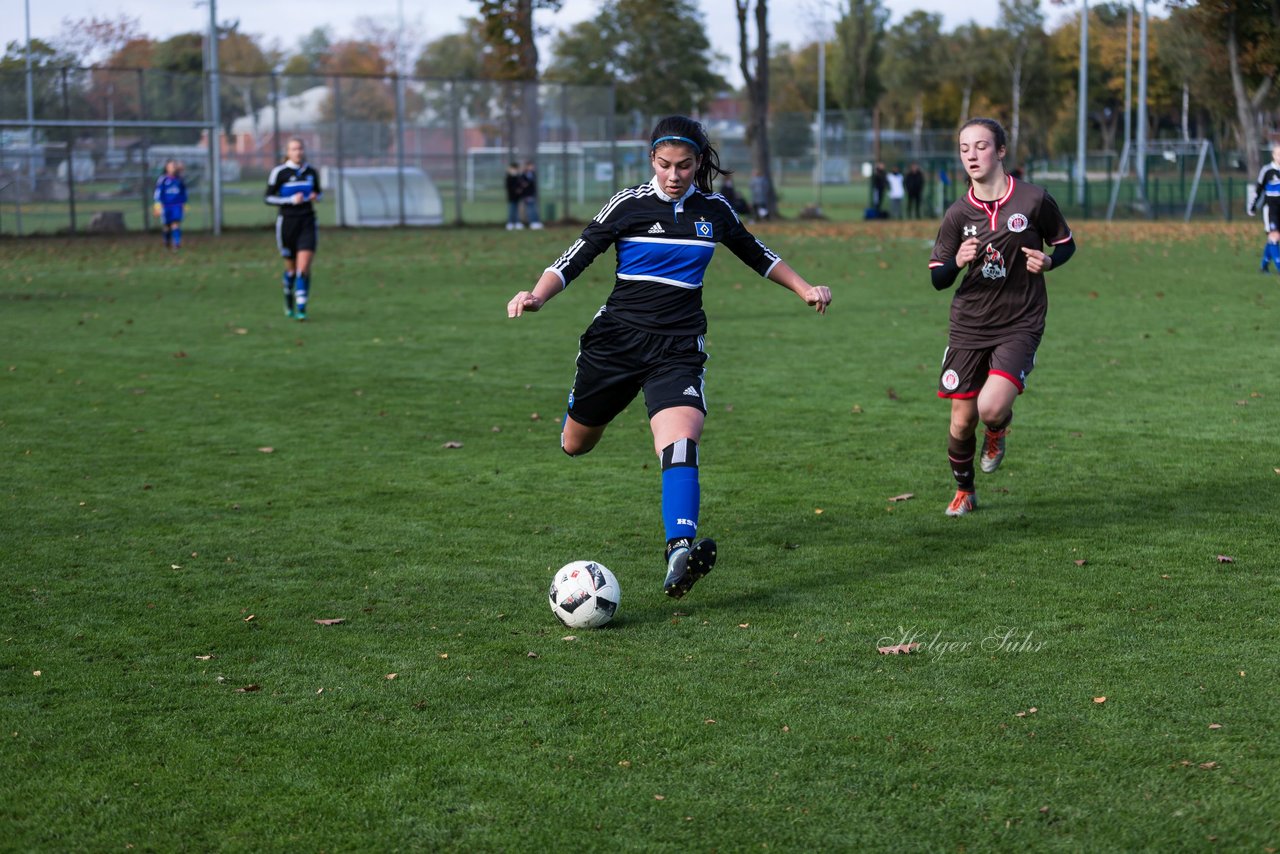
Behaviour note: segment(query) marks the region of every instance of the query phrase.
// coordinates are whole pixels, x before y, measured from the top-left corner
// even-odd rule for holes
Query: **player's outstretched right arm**
[[[507,307],[509,318],[516,318],[527,312],[536,312],[551,298],[564,289],[565,285],[564,280],[553,270],[545,270],[531,291],[520,291],[510,300]]]

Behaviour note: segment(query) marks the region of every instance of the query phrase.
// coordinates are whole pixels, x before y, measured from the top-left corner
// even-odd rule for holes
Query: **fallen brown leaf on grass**
[[[1218,767],[1218,763],[1215,761],[1210,761],[1199,764],[1199,769],[1204,770],[1213,770]]]
[[[1234,563],[1234,558],[1230,556],[1220,554],[1216,556],[1217,562],[1225,564],[1230,563]]]
[[[1031,707],[1024,711],[1016,712],[1014,716],[1021,717],[1025,717],[1029,715],[1034,714],[1038,712],[1038,707]]]
[[[441,447],[445,449],[457,449],[463,447],[463,443],[458,441],[448,441],[443,443]]]
[[[246,617],[245,617],[243,621],[246,622],[250,622],[254,620],[256,616],[257,615],[251,614]]]
[[[236,689],[236,693],[246,693],[257,692],[261,690],[261,686],[257,684],[252,684]]]
[[[398,674],[393,672],[385,675],[384,678],[386,680],[393,680],[397,678]]]
[[[917,642],[911,642],[897,645],[881,647],[876,648],[879,654],[891,654],[895,655],[902,654],[909,654],[915,651],[921,645]]]
[[[886,499],[891,503],[900,502],[909,500],[915,497],[913,493],[906,493],[898,495]]]
[[[897,394],[894,388],[890,387],[886,389],[887,397],[891,400],[895,401],[899,399]]]
[[[1086,565],[1087,561],[1086,559],[1078,559],[1073,561],[1074,564],[1078,566],[1082,566]]]
[[[749,628],[750,624],[748,623],[741,623],[743,624],[738,624],[737,628],[744,629]]]
[[[528,658],[535,659],[539,657],[537,653],[532,651],[528,651],[527,656]]]
[[[1212,723],[1207,726],[1211,730],[1218,730],[1222,728],[1222,725],[1217,723]]]
[[[196,655],[195,657],[197,660],[204,661],[212,660],[215,656],[211,654],[205,655]]]
[[[1093,697],[1093,702],[1096,704],[1102,704],[1106,702],[1108,698],[1105,696]]]
[[[260,453],[269,454],[274,453],[274,447],[268,446],[258,447],[257,449]]]
[[[577,640],[577,636],[570,635],[562,638],[563,641],[570,642]]]
[[[345,623],[345,618],[327,618],[325,619],[316,619],[312,622],[322,626],[331,626]]]
[[[530,421],[540,421],[541,417],[539,413],[533,412],[530,416]]]

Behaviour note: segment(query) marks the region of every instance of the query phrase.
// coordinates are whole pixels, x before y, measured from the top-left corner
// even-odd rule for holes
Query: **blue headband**
[[[663,136],[653,141],[650,152],[654,151],[659,144],[665,142],[678,142],[686,144],[692,147],[697,155],[700,155],[702,148],[695,142],[691,139],[681,136],[672,135],[668,136]]]

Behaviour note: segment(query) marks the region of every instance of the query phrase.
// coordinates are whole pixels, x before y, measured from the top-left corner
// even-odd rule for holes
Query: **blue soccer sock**
[[[172,243],[175,248],[181,247],[181,227],[175,225],[172,229],[171,233],[172,237]]]
[[[1271,263],[1275,265],[1277,272],[1280,272],[1280,244],[1269,239],[1265,251],[1264,258],[1271,261]],[[1265,268],[1265,259],[1264,261],[1264,270]]]
[[[691,540],[696,535],[698,522],[700,499],[697,443],[691,439],[682,439],[662,449],[662,512],[666,536],[669,543],[673,540],[687,538]]]
[[[295,290],[295,312],[298,317],[304,317],[306,313],[308,300],[310,279],[309,273],[300,273],[296,275]]]
[[[295,275],[287,271],[282,276],[283,291],[285,310],[287,314],[292,315],[294,310],[295,294]]]

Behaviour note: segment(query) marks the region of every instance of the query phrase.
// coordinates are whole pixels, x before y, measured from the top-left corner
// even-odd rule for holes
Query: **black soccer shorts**
[[[574,383],[568,398],[568,415],[578,423],[590,427],[607,425],[632,402],[639,392],[643,390],[649,418],[664,409],[689,405],[706,413],[703,384],[705,359],[702,335],[666,335],[642,331],[617,320],[603,309],[581,337]]]
[[[315,252],[318,241],[318,226],[314,216],[298,216],[292,217],[278,216],[276,223],[277,244],[282,257],[291,258],[301,251]]]

